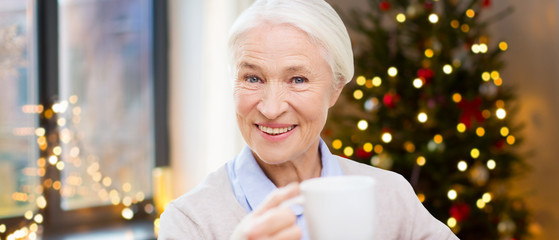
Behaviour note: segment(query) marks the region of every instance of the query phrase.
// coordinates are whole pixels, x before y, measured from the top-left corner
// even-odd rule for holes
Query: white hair
[[[289,24],[307,33],[312,40],[318,44],[324,51],[323,56],[330,66],[334,75],[333,82],[335,86],[340,86],[349,82],[353,77],[354,72],[353,57],[351,42],[346,27],[337,13],[328,3],[323,0],[257,0],[237,18],[230,30],[228,45],[230,58],[230,62],[235,63],[239,41],[246,32],[265,23],[274,24]],[[237,67],[232,64],[231,67]]]

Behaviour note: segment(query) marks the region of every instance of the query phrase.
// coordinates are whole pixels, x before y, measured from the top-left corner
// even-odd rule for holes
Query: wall
[[[518,194],[528,194],[527,199],[536,220],[540,226],[537,230],[542,232],[536,239],[559,239],[559,189],[556,184],[559,183],[559,162],[557,158],[559,154],[559,128],[557,124],[559,117],[559,97],[556,93],[559,89],[559,21],[558,17],[559,7],[559,1],[555,0],[525,1],[519,0],[494,1],[493,7],[495,11],[509,4],[513,6],[515,10],[512,15],[492,26],[494,36],[509,41],[509,51],[504,55],[507,65],[506,70],[502,73],[505,84],[510,83],[518,88],[520,107],[519,115],[517,121],[527,124],[523,133],[526,139],[523,147],[523,151],[533,151],[534,155],[529,158],[529,163],[533,168],[530,174],[523,178],[516,181],[513,193]]]
[[[509,44],[509,49],[504,56],[507,67],[501,73],[505,85],[517,86],[520,109],[516,121],[525,123],[526,127],[523,132],[525,139],[521,152],[531,151],[535,154],[526,160],[533,168],[529,174],[514,181],[512,185],[511,194],[520,194],[524,196],[533,212],[537,224],[532,228],[537,234],[534,239],[559,239],[559,189],[556,184],[559,183],[559,163],[557,159],[559,155],[559,129],[558,125],[559,113],[559,83],[558,79],[559,73],[559,0],[526,1],[522,0],[494,0],[485,17],[497,12],[512,4],[515,10],[513,14],[495,23],[491,27],[493,37],[497,40],[506,40]],[[344,11],[351,9],[364,8],[368,6],[367,0],[326,0],[331,4],[338,7]]]
[[[169,0],[169,18],[170,40],[169,44],[170,66],[170,87],[169,91],[170,113],[171,162],[172,170],[173,194],[176,198],[191,189],[203,180],[206,175],[234,157],[241,147],[243,143],[237,128],[232,99],[232,79],[227,70],[226,51],[226,41],[228,30],[233,21],[241,10],[248,6],[250,0],[217,0],[197,1]]]

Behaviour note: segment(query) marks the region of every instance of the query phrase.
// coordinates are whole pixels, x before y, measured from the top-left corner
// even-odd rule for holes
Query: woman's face
[[[321,48],[312,42],[306,33],[288,24],[273,25],[265,24],[247,32],[240,41],[236,57],[237,76],[234,93],[237,119],[240,130],[245,140],[254,153],[256,158],[268,164],[277,164],[311,158],[318,154],[319,135],[324,126],[329,108],[337,101],[342,86],[334,88],[332,71],[327,61],[323,57]]]

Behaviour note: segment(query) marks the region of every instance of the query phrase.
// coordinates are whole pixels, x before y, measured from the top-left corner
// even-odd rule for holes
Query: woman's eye
[[[304,83],[307,82],[307,79],[303,77],[294,77],[292,80],[293,83],[298,84]]]
[[[260,79],[258,77],[254,76],[247,76],[246,79],[247,82],[252,83],[256,83],[260,82]]]

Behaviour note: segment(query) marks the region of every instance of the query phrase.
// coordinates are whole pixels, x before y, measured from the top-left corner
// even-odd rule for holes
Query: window
[[[37,237],[38,224],[44,224],[45,234],[68,229],[149,216],[155,211],[151,204],[152,192],[152,171],[155,166],[168,166],[167,107],[166,0],[27,0],[0,0],[0,144],[0,240],[11,234],[25,234],[31,238]]]
[[[4,0],[0,6],[0,86],[0,146],[0,213],[0,218],[9,218],[23,215],[29,211],[33,212],[37,208],[34,202],[28,201],[38,197],[41,193],[39,186],[39,177],[36,167],[36,162],[39,156],[39,150],[36,142],[35,131],[38,127],[37,111],[41,110],[37,107],[38,95],[35,61],[34,16],[32,3],[18,0]]]
[[[82,1],[59,1],[59,110],[58,125],[62,153],[60,158],[65,164],[61,172],[61,204],[63,210],[72,210],[81,208],[123,203],[127,205],[151,196],[151,172],[154,165],[154,148],[153,93],[151,61],[152,57],[150,1],[145,0]]]

